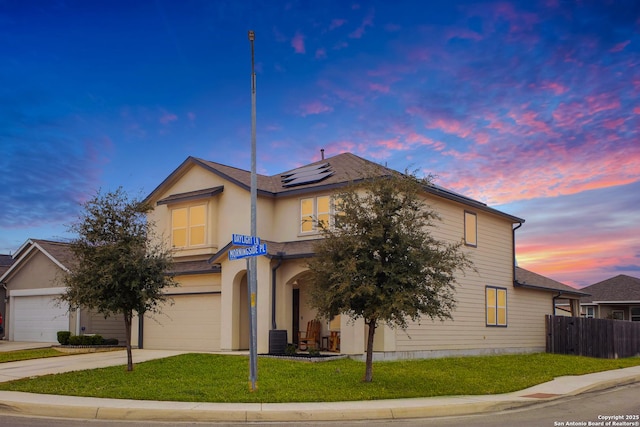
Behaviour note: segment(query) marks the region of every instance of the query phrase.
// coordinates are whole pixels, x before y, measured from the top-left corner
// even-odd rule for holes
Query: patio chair
[[[321,331],[321,322],[315,319],[308,322],[307,327],[306,333],[299,331],[298,334],[298,346],[299,350],[306,350],[312,348],[316,349],[320,349]]]

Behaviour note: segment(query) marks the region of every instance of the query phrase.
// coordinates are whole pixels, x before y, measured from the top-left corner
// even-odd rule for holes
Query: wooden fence
[[[546,349],[547,353],[569,354],[601,358],[608,358],[613,359],[640,355],[640,322],[636,322],[616,320],[546,315],[546,330],[547,334]]]

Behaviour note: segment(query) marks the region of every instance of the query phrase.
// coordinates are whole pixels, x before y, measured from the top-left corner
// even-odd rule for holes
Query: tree
[[[167,274],[172,264],[170,253],[163,245],[161,239],[153,239],[153,224],[146,221],[146,215],[153,207],[136,199],[130,199],[120,187],[115,191],[104,194],[99,193],[83,205],[83,211],[77,221],[69,229],[78,236],[69,244],[77,262],[63,280],[67,291],[60,297],[72,307],[83,307],[103,314],[105,318],[115,314],[123,314],[125,326],[127,357],[127,370],[132,372],[131,332],[133,313],[143,316],[147,312],[158,312],[160,304],[166,300],[163,288],[177,285],[173,277]]]
[[[390,326],[406,329],[408,320],[417,321],[425,316],[442,320],[450,318],[456,302],[454,296],[457,272],[474,267],[461,248],[462,242],[452,243],[436,240],[429,231],[440,217],[424,202],[425,186],[431,185],[431,177],[420,179],[412,173],[401,174],[387,169],[383,176],[367,173],[370,177],[346,187],[333,195],[336,213],[332,223],[318,222],[324,238],[315,245],[315,256],[308,263],[312,278],[310,286],[310,304],[324,317],[330,318],[343,313],[354,320],[362,317],[368,329],[364,382],[372,381],[372,363],[374,335],[377,327],[383,322]]]

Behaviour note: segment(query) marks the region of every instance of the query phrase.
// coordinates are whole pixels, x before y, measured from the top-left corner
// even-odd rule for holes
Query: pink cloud
[[[304,41],[306,37],[299,32],[297,32],[294,36],[291,41],[291,45],[294,49],[295,53],[305,54],[305,45]]]
[[[620,109],[620,100],[612,97],[612,95],[605,93],[597,95],[589,96],[585,98],[587,102],[590,113],[593,114],[604,111],[609,110]]]
[[[196,114],[193,112],[189,112],[188,111],[187,116],[189,120],[189,121],[194,122],[196,118]]]
[[[635,107],[633,110],[633,113],[638,114],[640,114],[640,106],[637,106],[639,107]]]
[[[551,90],[554,94],[559,95],[564,94],[568,89],[567,87],[559,83],[555,82],[544,82],[537,86],[544,90]]]
[[[179,120],[178,119],[177,115],[168,112],[164,112],[160,118],[159,121],[164,125],[166,125],[177,120]]]
[[[333,19],[330,24],[329,29],[330,30],[332,30],[340,27],[344,25],[347,21],[344,19]]]
[[[390,89],[390,87],[389,86],[375,83],[369,83],[369,88],[371,91],[383,93],[389,93]]]
[[[453,39],[455,38],[473,40],[478,41],[483,39],[482,35],[476,32],[467,29],[461,28],[457,28],[448,30],[446,35],[446,39]]]
[[[612,119],[606,120],[603,122],[603,126],[608,129],[612,129],[611,130],[620,128],[623,124],[624,124],[625,120],[624,118],[619,118],[617,119]]]
[[[319,101],[313,101],[308,103],[300,105],[300,111],[301,109],[300,115],[304,117],[309,115],[313,115],[325,113],[333,111],[333,107],[331,107]]]
[[[327,57],[326,51],[324,48],[320,48],[316,50],[315,57],[317,59],[323,59]]]
[[[625,47],[630,43],[630,39],[625,41],[617,44],[608,51],[613,53],[615,52],[619,52],[625,49]]]
[[[374,15],[371,11],[363,20],[360,26],[355,30],[351,33],[349,35],[350,38],[354,38],[357,39],[361,38],[364,34],[366,30],[367,27],[372,27],[373,25],[373,19]]]

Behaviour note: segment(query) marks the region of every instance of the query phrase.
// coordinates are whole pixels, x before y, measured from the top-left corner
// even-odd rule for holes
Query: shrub
[[[102,345],[104,341],[103,337],[101,335],[97,334],[94,335],[90,337],[91,339],[89,344],[87,345]]]
[[[75,346],[83,345],[82,341],[84,336],[83,336],[74,335],[70,336],[68,341],[68,345]]]
[[[293,344],[288,344],[285,350],[285,354],[288,355],[295,355],[297,352],[296,346]]]
[[[58,331],[57,334],[57,338],[58,342],[62,345],[68,345],[69,343],[69,339],[71,335],[71,331]]]
[[[103,345],[116,346],[119,344],[119,340],[116,338],[108,338],[103,340]]]
[[[314,347],[310,347],[308,350],[309,355],[312,356],[316,356],[320,355],[320,351],[316,348]]]

